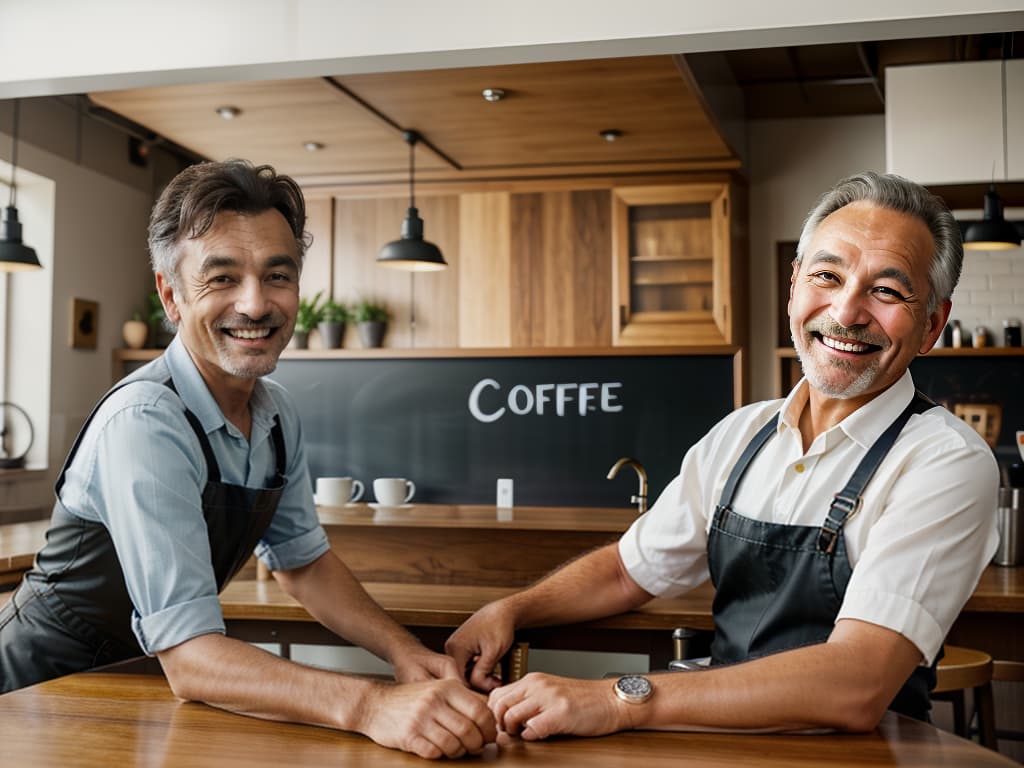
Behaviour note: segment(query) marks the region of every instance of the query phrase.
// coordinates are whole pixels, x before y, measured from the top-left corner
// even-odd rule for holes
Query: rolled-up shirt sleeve
[[[855,568],[837,619],[858,619],[897,631],[916,645],[927,665],[935,658],[949,629],[998,546],[994,518],[999,474],[988,447],[979,440],[969,439],[951,430],[941,439],[936,438],[923,444],[903,460],[903,472],[893,479],[890,487],[879,484],[867,490],[885,497],[885,509],[870,531],[866,546]]]

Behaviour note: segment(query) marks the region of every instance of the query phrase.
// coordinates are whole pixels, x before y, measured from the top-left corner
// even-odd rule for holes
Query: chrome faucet
[[[620,469],[624,466],[630,466],[636,471],[639,481],[639,488],[638,493],[630,497],[630,503],[637,505],[638,511],[638,516],[644,514],[647,510],[647,475],[643,465],[630,457],[622,457],[612,466],[607,475],[608,480],[615,478]]]

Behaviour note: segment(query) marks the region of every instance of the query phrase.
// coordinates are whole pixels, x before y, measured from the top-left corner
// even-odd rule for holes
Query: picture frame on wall
[[[98,318],[99,306],[98,302],[79,298],[73,298],[72,303],[70,337],[70,346],[74,349],[95,349],[97,345],[98,329]]]

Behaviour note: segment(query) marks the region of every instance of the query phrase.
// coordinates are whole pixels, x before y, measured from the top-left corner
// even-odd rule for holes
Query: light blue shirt
[[[255,488],[268,486],[275,474],[275,455],[270,434],[275,414],[280,417],[287,457],[286,484],[276,511],[255,552],[270,569],[293,569],[309,564],[329,550],[328,540],[316,516],[299,418],[289,395],[277,382],[257,379],[251,401],[252,428],[249,440],[224,417],[182,343],[176,338],[161,357],[145,366],[146,381],[136,381],[114,392],[98,409],[65,476],[60,500],[72,515],[102,523],[111,534],[134,608],[131,626],[143,650],[151,655],[203,634],[225,632],[201,502],[208,471],[200,444],[184,414],[181,401],[195,414],[206,433],[217,460],[223,482]],[[178,394],[161,383],[171,376]]]

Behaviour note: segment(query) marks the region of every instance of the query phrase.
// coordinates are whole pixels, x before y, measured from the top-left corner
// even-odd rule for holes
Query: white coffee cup
[[[387,507],[395,507],[410,501],[415,492],[415,485],[413,481],[402,478],[376,478],[373,483],[374,495],[380,504]]]
[[[319,477],[316,481],[314,499],[317,504],[327,506],[343,506],[347,503],[357,501],[362,495],[365,487],[361,481],[348,477]]]

